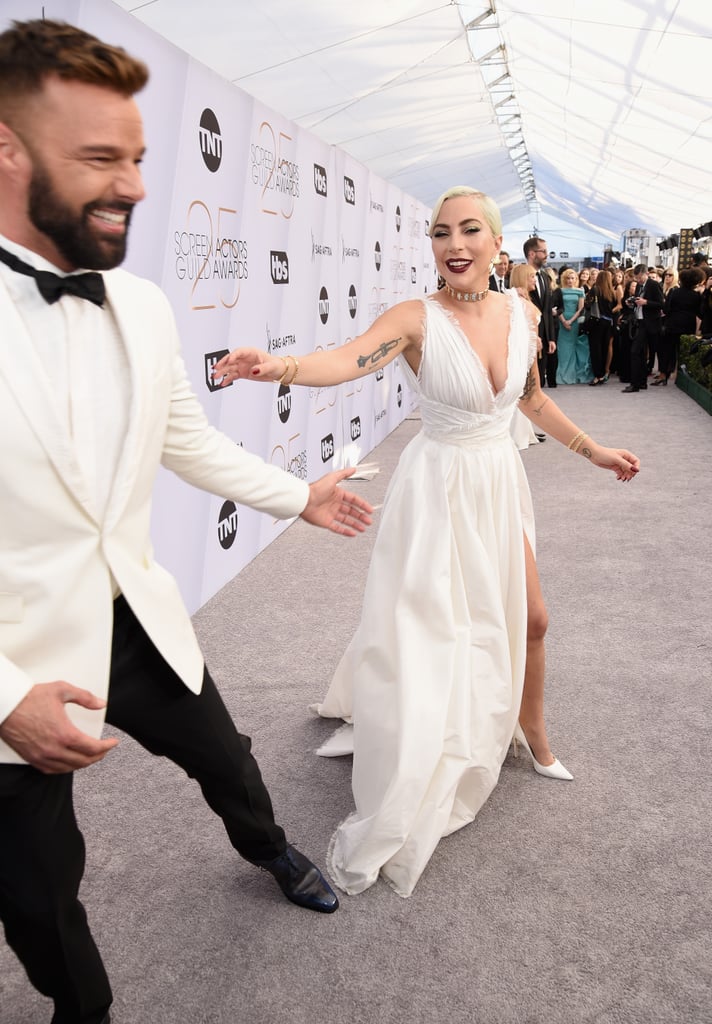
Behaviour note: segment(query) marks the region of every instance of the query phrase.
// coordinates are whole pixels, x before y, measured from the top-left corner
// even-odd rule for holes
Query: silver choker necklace
[[[480,292],[472,292],[470,293],[457,291],[454,289],[446,282],[444,286],[446,292],[453,298],[458,301],[467,302],[476,302],[484,300],[489,293],[490,289],[488,288]]]

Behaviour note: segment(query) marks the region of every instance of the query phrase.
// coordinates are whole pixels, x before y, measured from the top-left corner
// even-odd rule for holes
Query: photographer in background
[[[636,282],[635,303],[636,330],[631,342],[631,382],[622,393],[634,393],[647,389],[647,366],[657,351],[662,327],[662,313],[664,301],[661,285],[650,277],[647,266],[639,263],[634,269],[634,278]]]

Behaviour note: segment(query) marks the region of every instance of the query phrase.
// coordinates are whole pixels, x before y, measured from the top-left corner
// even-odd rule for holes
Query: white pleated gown
[[[433,300],[425,300],[425,342],[417,379],[403,360],[403,368],[419,398],[423,429],[404,450],[387,492],[366,585],[360,626],[340,663],[323,702],[314,706],[320,715],[353,721],[353,730],[340,730],[318,752],[328,755],[353,749],[353,792],[356,810],[338,827],[328,851],[328,870],[338,887],[356,895],[374,883],[380,873],[402,897],[410,895],[440,838],[472,821],[495,786],[516,725],[524,678],[527,619],[523,530],[534,545],[531,499],[521,460],[510,433],[511,418],[537,348],[518,296],[510,291],[510,323],[507,383],[496,396],[480,361],[454,319]]]

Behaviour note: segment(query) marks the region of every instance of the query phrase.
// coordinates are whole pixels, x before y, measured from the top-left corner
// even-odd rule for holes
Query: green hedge
[[[706,345],[693,354],[690,353],[690,348],[700,341],[692,335],[685,335],[681,337],[680,345],[679,364],[684,367],[687,375],[712,393],[712,364],[704,368],[701,364],[701,355],[709,349]]]
[[[681,337],[679,359],[679,371],[676,378],[677,386],[691,397],[704,409],[712,415],[712,364],[704,368],[701,364],[701,355],[708,350],[708,346],[701,347],[691,355],[690,350],[700,340],[691,335],[686,335]]]

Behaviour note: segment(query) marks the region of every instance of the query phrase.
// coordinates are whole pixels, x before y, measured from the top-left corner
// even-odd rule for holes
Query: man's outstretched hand
[[[330,472],[309,486],[309,501],[300,516],[307,522],[313,525],[325,528],[344,536],[352,537],[366,529],[371,523],[372,506],[364,499],[355,493],[344,490],[339,484],[354,473],[354,468]]]

